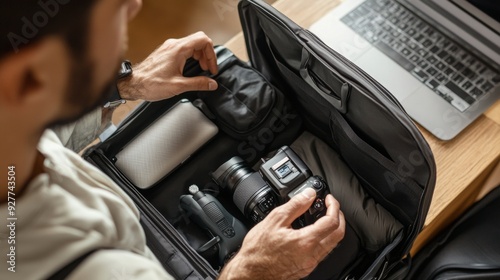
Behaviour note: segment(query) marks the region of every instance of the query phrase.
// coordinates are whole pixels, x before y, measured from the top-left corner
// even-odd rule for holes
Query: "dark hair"
[[[24,47],[34,43],[49,35],[54,35],[63,37],[74,57],[85,53],[88,42],[88,33],[90,25],[90,17],[92,8],[96,0],[7,0],[1,5],[3,6],[0,12],[0,17],[2,21],[0,25],[0,33],[2,37],[0,45],[0,58],[12,53],[16,53]]]

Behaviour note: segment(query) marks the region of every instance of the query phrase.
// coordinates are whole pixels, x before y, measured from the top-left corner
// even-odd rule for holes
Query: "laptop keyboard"
[[[415,77],[460,111],[464,111],[500,83],[500,74],[483,63],[476,57],[453,42],[441,33],[420,19],[402,5],[390,0],[367,0],[340,20],[409,72]]]

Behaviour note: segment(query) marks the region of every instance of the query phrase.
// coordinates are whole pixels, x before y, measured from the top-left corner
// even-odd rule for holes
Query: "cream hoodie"
[[[146,245],[145,236],[139,222],[139,213],[130,198],[111,180],[107,176],[69,149],[64,148],[54,132],[46,130],[39,144],[39,150],[46,158],[44,165],[47,172],[36,177],[29,185],[21,197],[15,199],[15,230],[11,231],[9,227],[7,204],[0,205],[0,220],[4,226],[0,226],[0,279],[45,279],[63,266],[89,251],[98,248],[117,248],[109,250],[100,250],[91,255],[78,267],[73,272],[68,279],[103,280],[154,279],[173,279],[166,272]],[[15,239],[15,272],[9,271],[10,249],[9,238],[13,232]],[[1,191],[8,191],[3,185]]]

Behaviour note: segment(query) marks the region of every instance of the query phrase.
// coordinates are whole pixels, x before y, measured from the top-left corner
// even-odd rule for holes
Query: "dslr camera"
[[[256,172],[248,166],[244,160],[237,156],[232,158],[220,166],[216,171],[211,174],[213,179],[217,184],[231,193],[235,204],[244,216],[256,223],[261,221],[276,207],[285,203],[293,197],[309,187],[313,188],[316,192],[316,198],[314,202],[307,212],[292,223],[294,228],[299,228],[312,224],[326,213],[325,198],[329,191],[327,184],[320,176],[312,176],[310,169],[307,166],[291,148],[284,146],[271,158],[267,160],[263,159],[264,163],[260,167],[259,172]]]

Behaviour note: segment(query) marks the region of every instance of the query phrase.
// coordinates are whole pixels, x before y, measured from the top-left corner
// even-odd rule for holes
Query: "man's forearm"
[[[258,265],[254,266],[251,265],[251,260],[244,260],[245,256],[241,254],[237,254],[230,262],[229,261],[219,275],[218,280],[232,280],[230,279],[246,280],[257,279],[261,280],[270,279],[268,274],[264,273],[264,271],[261,271],[263,267]]]
[[[145,100],[146,93],[145,92],[145,88],[143,84],[144,83],[143,79],[140,74],[140,71],[136,70],[131,76],[121,79],[117,81],[117,88],[119,92],[120,97],[126,100],[134,101],[140,99]]]

